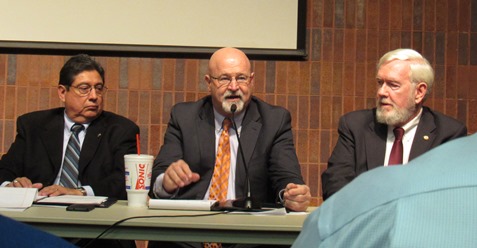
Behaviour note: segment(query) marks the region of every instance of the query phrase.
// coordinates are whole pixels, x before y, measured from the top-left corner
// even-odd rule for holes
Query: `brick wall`
[[[346,112],[375,106],[375,63],[386,51],[401,47],[408,47],[418,50],[432,63],[436,71],[436,82],[433,92],[426,105],[456,118],[467,124],[470,133],[477,132],[477,0],[307,0],[307,50],[309,55],[306,61],[252,60],[256,76],[255,95],[270,103],[286,107],[292,113],[295,142],[304,177],[311,189],[314,206],[322,202],[321,195],[320,174],[326,167],[326,163],[337,139],[336,129],[339,117]],[[176,58],[106,57],[95,57],[106,69],[106,83],[109,89],[106,98],[105,109],[125,116],[136,122],[141,128],[141,151],[156,155],[161,145],[171,106],[181,101],[193,101],[208,94],[203,78],[208,60]],[[53,50],[50,54],[5,53],[0,48],[0,153],[5,153],[14,139],[16,117],[27,112],[61,106],[56,92],[59,70],[68,57],[56,54]]]

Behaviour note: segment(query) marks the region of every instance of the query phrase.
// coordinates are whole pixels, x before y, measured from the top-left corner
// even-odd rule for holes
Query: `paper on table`
[[[77,204],[92,204],[99,205],[103,202],[107,200],[108,197],[102,196],[87,196],[67,195],[59,195],[61,196],[47,197],[40,199],[39,199],[34,203],[39,204],[64,205]]]
[[[12,209],[25,209],[31,206],[37,194],[38,189],[34,188],[22,188],[4,187],[0,187],[0,208],[5,208],[5,210]]]
[[[195,210],[210,211],[212,206],[218,202],[214,200],[182,200],[160,199],[150,199],[149,202],[149,208],[153,209],[182,210]]]

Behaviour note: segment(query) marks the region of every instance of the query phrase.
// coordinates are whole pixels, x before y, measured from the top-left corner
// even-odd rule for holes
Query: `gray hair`
[[[410,79],[412,83],[416,84],[420,82],[424,82],[427,86],[426,96],[430,94],[434,81],[434,71],[432,67],[426,58],[416,51],[411,49],[398,49],[388,52],[382,56],[378,62],[377,67],[377,71],[384,64],[394,60],[409,61],[410,71]]]

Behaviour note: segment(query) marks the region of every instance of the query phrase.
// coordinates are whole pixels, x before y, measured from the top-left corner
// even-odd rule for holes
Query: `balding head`
[[[231,106],[235,104],[237,108],[237,114],[245,110],[249,102],[250,102],[253,90],[253,79],[254,75],[251,69],[251,64],[245,53],[238,49],[229,47],[222,48],[213,53],[209,61],[208,68],[208,73],[205,77],[205,81],[207,82],[209,91],[211,94],[214,107],[219,113],[225,116],[230,116],[231,112]]]
[[[238,66],[247,66],[249,74],[251,70],[250,62],[245,53],[238,49],[230,47],[226,47],[220,49],[213,53],[209,61],[208,68],[208,73],[212,75],[217,71],[225,67]]]

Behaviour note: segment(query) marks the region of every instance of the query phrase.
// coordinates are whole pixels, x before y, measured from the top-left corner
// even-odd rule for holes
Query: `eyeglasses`
[[[88,84],[79,84],[81,85],[73,86],[68,86],[74,88],[76,93],[81,96],[88,96],[91,92],[94,87],[96,94],[100,96],[105,94],[108,88],[103,84],[99,84],[92,86]]]
[[[238,75],[240,76],[232,77],[224,76],[216,77],[210,76],[210,78],[211,78],[218,81],[219,87],[226,86],[228,86],[235,78],[236,83],[240,85],[248,85],[250,82],[250,76],[242,75]]]

